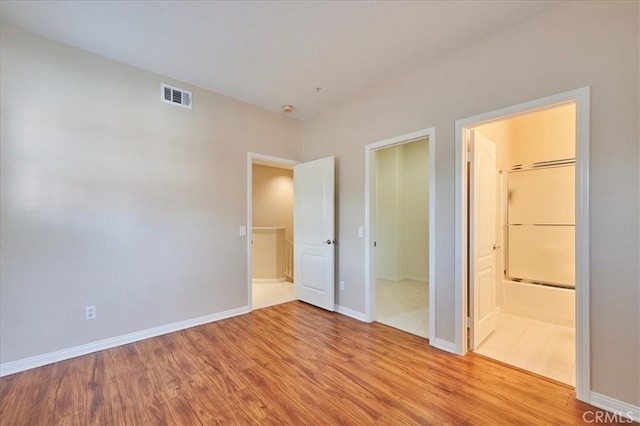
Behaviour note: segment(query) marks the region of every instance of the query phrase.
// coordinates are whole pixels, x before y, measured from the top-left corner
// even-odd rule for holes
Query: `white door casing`
[[[329,157],[300,164],[294,167],[294,282],[295,296],[299,300],[333,312],[335,302],[335,238],[334,231],[335,197],[335,157]]]
[[[470,304],[471,312],[471,336],[470,343],[471,349],[475,349],[494,331],[496,322],[496,276],[495,272],[496,262],[496,222],[497,218],[496,207],[496,183],[497,173],[495,144],[480,133],[471,130],[470,135],[470,234],[471,240],[469,245],[470,249],[470,293],[472,300]]]
[[[468,350],[466,321],[467,316],[468,288],[468,230],[467,212],[470,207],[467,202],[467,147],[466,132],[478,124],[519,115],[526,112],[547,108],[569,102],[576,102],[576,285],[576,365],[575,370],[577,399],[588,403],[592,402],[590,348],[590,256],[589,209],[590,107],[590,87],[587,86],[462,119],[456,120],[455,131],[455,150],[456,164],[455,197],[457,206],[455,213],[455,269],[454,273],[455,287],[455,332],[452,352],[463,356]]]

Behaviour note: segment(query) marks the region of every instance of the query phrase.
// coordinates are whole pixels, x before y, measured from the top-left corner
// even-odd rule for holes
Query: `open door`
[[[497,248],[496,239],[496,181],[497,177],[496,148],[493,142],[479,133],[472,130],[469,149],[470,163],[470,205],[472,209],[470,213],[469,235],[471,239],[469,243],[470,287],[469,295],[473,298],[470,302],[471,330],[470,349],[476,349],[495,329],[496,317],[495,311],[496,303],[496,265],[495,252]]]
[[[297,299],[331,311],[334,310],[335,293],[334,272],[335,248],[334,221],[335,189],[335,157],[329,157],[300,164],[294,167],[294,282],[295,294]]]

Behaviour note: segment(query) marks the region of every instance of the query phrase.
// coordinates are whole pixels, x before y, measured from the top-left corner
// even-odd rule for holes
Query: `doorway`
[[[249,304],[254,310],[295,300],[293,277],[294,272],[293,243],[294,226],[293,219],[293,169],[298,162],[249,152],[247,165],[248,183],[248,227],[247,231],[248,241],[248,264]]]
[[[469,350],[572,386],[575,382],[575,144],[576,105],[575,101],[480,124],[467,129],[469,145],[468,197],[469,245]]]
[[[588,174],[589,132],[589,88],[583,88],[462,120],[456,121],[456,201],[458,206],[456,213],[456,352],[463,354],[470,350],[482,351],[482,346],[502,323],[506,323],[516,334],[529,328],[541,339],[554,333],[536,323],[524,324],[516,318],[501,317],[503,305],[506,314],[522,316],[536,314],[545,316],[544,321],[554,321],[561,327],[575,325],[575,356],[571,358],[575,366],[574,375],[577,398],[585,401],[589,393],[589,313]],[[573,111],[574,117],[568,127],[574,132],[573,155],[564,153],[558,158],[545,158],[543,151],[534,152],[533,160],[522,160],[521,152],[533,151],[551,141],[559,129],[548,125],[549,132],[539,135],[535,142],[516,147],[510,152],[496,150],[492,139],[500,139],[499,133],[508,129],[499,121],[523,119],[529,113],[538,113],[541,118],[547,111]],[[518,348],[511,348],[512,353],[527,365],[519,365],[533,371],[532,365],[541,362],[545,356],[525,347],[525,337]],[[562,304],[562,298],[548,299],[550,293],[565,295],[564,302],[573,301],[575,315],[568,309],[551,309],[551,304]],[[502,173],[488,171],[493,165],[503,164]],[[542,307],[532,308],[534,298],[541,298]],[[495,227],[482,225],[493,215]],[[510,157],[519,164],[505,164],[504,160]],[[553,361],[552,351],[547,351],[546,361]],[[545,128],[544,123],[537,123],[540,127],[533,130],[531,134]],[[523,294],[525,287],[527,291],[535,290],[537,295]],[[551,350],[552,343],[547,340],[543,343]],[[543,374],[559,380],[559,375]],[[560,196],[563,187],[568,193]],[[497,299],[502,305],[496,307]]]
[[[368,321],[376,321],[429,339],[431,329],[435,326],[430,305],[434,300],[434,248],[435,235],[434,216],[435,206],[434,181],[433,128],[369,145],[365,148],[367,181],[366,196],[366,283],[367,298],[366,317]]]
[[[335,303],[335,157],[326,157],[302,163],[298,161],[248,152],[247,157],[247,226],[240,226],[240,236],[247,236],[247,266],[248,306],[255,309],[294,300],[299,300],[333,312]],[[274,294],[264,286],[254,288],[254,258],[262,255],[267,258],[266,267],[259,270],[256,263],[256,273],[269,275],[256,277],[255,284],[280,284]],[[256,182],[256,187],[264,186],[268,190],[266,194],[259,194],[254,189],[254,166],[257,174],[267,177],[267,182]],[[257,252],[258,238],[265,249],[263,254]],[[254,294],[258,297],[266,294],[266,300],[255,300]],[[273,212],[285,210],[274,220]],[[266,166],[267,170],[263,173],[259,166]],[[286,204],[282,198],[286,193]],[[290,206],[282,210],[283,204]],[[286,232],[291,227],[291,233]],[[287,242],[287,236],[292,239]]]

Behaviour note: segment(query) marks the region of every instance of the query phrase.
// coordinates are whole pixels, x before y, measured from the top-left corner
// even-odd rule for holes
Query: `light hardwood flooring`
[[[521,425],[582,424],[583,413],[597,409],[576,400],[570,387],[509,367],[474,354],[458,357],[430,347],[425,339],[376,323],[368,324],[295,301],[263,309],[244,315],[192,328],[0,378],[0,424],[5,425],[114,425],[287,424],[296,425],[345,424],[408,425],[412,424]]]

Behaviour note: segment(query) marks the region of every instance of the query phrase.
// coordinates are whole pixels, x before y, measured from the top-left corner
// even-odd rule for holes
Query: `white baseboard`
[[[367,322],[366,320],[366,316],[364,313],[347,308],[339,305],[335,305],[335,312],[339,313],[346,316],[356,319],[363,322]]]
[[[276,283],[288,281],[286,277],[281,277],[279,278],[253,278],[252,281],[253,284],[266,283]]]
[[[456,347],[455,343],[447,341],[442,339],[436,338],[430,338],[429,341],[430,346],[432,346],[438,349],[454,354],[456,354]]]
[[[640,406],[636,406],[595,392],[590,392],[590,404],[596,407],[610,412],[625,419],[632,420],[636,422],[640,422]],[[623,419],[608,418],[607,421],[618,423],[624,423]]]
[[[119,336],[48,353],[0,364],[0,377],[76,357],[111,348],[139,341],[188,328],[252,312],[249,306],[242,307],[212,314],[164,325]]]

